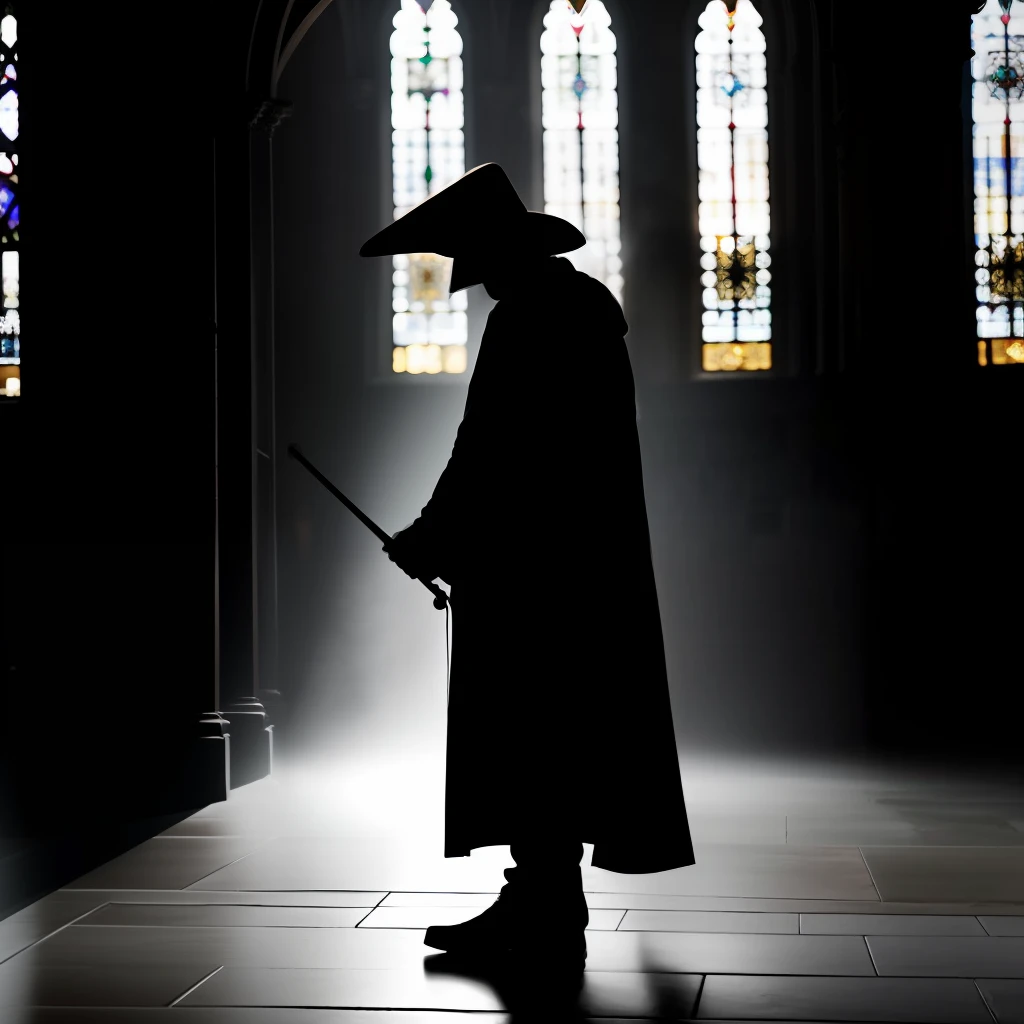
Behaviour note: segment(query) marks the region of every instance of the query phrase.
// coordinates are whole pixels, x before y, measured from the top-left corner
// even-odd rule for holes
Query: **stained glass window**
[[[12,6],[8,5],[4,16],[0,21],[0,68],[3,72],[0,82],[0,278],[3,306],[0,321],[0,399],[6,400],[19,397],[21,392],[20,297],[20,188],[18,147],[20,131],[18,109],[18,25]]]
[[[541,53],[544,192],[545,212],[569,220],[586,235],[586,246],[567,255],[576,268],[602,281],[620,302],[622,295],[619,220],[619,182],[616,41],[607,9],[601,0],[572,4],[567,0],[551,0],[540,41]]]
[[[391,39],[393,197],[395,218],[465,173],[462,40],[456,28],[457,19],[448,0],[401,0]],[[467,367],[468,316],[466,292],[448,295],[452,259],[429,253],[410,253],[393,257],[393,371],[401,373],[464,373]]]
[[[762,19],[750,0],[710,0],[700,17],[696,41],[696,97],[700,262],[703,305],[702,330],[702,364],[704,371],[766,370],[772,368],[769,233],[768,120],[765,39],[760,29]]]
[[[1024,120],[1024,35],[1016,35],[1010,0],[989,0],[981,13],[974,16],[972,30],[973,153],[975,208],[975,269],[978,360],[981,365],[1024,363],[1024,161],[1024,136],[1018,131]]]

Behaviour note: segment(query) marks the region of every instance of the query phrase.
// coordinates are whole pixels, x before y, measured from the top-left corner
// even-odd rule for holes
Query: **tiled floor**
[[[426,926],[469,919],[491,902],[511,861],[504,846],[446,862],[438,829],[443,789],[437,765],[421,765],[409,777],[371,765],[279,766],[273,778],[251,785],[0,923],[0,1021],[7,1024],[522,1024],[528,1021],[671,1020],[1024,1024],[1024,792],[1008,781],[900,775],[863,766],[683,763],[698,862],[694,867],[649,875],[619,875],[593,868],[584,856],[584,882],[591,911],[587,966],[582,978],[558,978],[540,964],[469,969],[422,945]]]

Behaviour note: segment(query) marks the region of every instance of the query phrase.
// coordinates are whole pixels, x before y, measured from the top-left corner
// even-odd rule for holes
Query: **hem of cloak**
[[[594,852],[590,866],[603,870],[625,874],[641,874],[656,873],[695,865],[696,861],[692,846],[672,852],[663,851],[650,855],[642,855],[614,849],[609,850],[606,844],[594,844]],[[473,850],[492,846],[509,845],[508,840],[495,840],[486,842],[477,842],[467,847],[456,848],[446,845],[444,852],[444,858],[469,857]],[[589,843],[586,838],[580,842]]]

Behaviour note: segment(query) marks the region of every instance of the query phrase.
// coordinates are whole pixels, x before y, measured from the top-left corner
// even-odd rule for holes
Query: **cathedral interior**
[[[0,1018],[7,1024],[326,1024],[669,1020],[1024,1024],[1024,708],[1021,663],[1021,385],[1024,380],[1024,6],[1013,0],[954,0],[908,7],[823,0],[308,0],[55,7],[11,0],[0,19],[0,435],[3,439],[0,804]],[[381,553],[381,543],[288,453],[293,443],[388,535],[414,521],[449,458],[493,300],[479,286],[449,294],[450,259],[429,252],[360,259],[362,241],[470,169],[495,161],[528,207],[570,220],[588,241],[567,259],[606,286],[624,310],[676,745],[696,864],[637,875],[581,864],[588,912],[586,971],[570,994],[548,985],[542,960],[510,972],[453,967],[423,942],[427,927],[461,923],[492,903],[511,860],[508,845],[444,857],[446,685],[459,627]],[[584,372],[594,351],[586,334],[553,337],[541,324],[494,357],[528,403],[559,345]],[[498,562],[523,604],[504,624],[510,649],[530,655],[532,594],[543,593],[546,567]],[[625,736],[587,736],[588,759],[612,764]],[[504,292],[529,305],[532,281],[512,271]],[[30,334],[22,354],[19,316],[28,302]],[[585,514],[612,535],[599,500]],[[608,580],[609,608],[628,599]]]

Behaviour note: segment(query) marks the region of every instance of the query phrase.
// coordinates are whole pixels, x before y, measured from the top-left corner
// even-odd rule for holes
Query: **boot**
[[[510,954],[549,961],[586,960],[586,947],[584,931],[589,921],[589,914],[582,888],[579,868],[544,873],[516,867],[504,870],[506,882],[494,904],[477,917],[457,925],[428,927],[424,940],[426,945],[458,955],[492,959]]]

